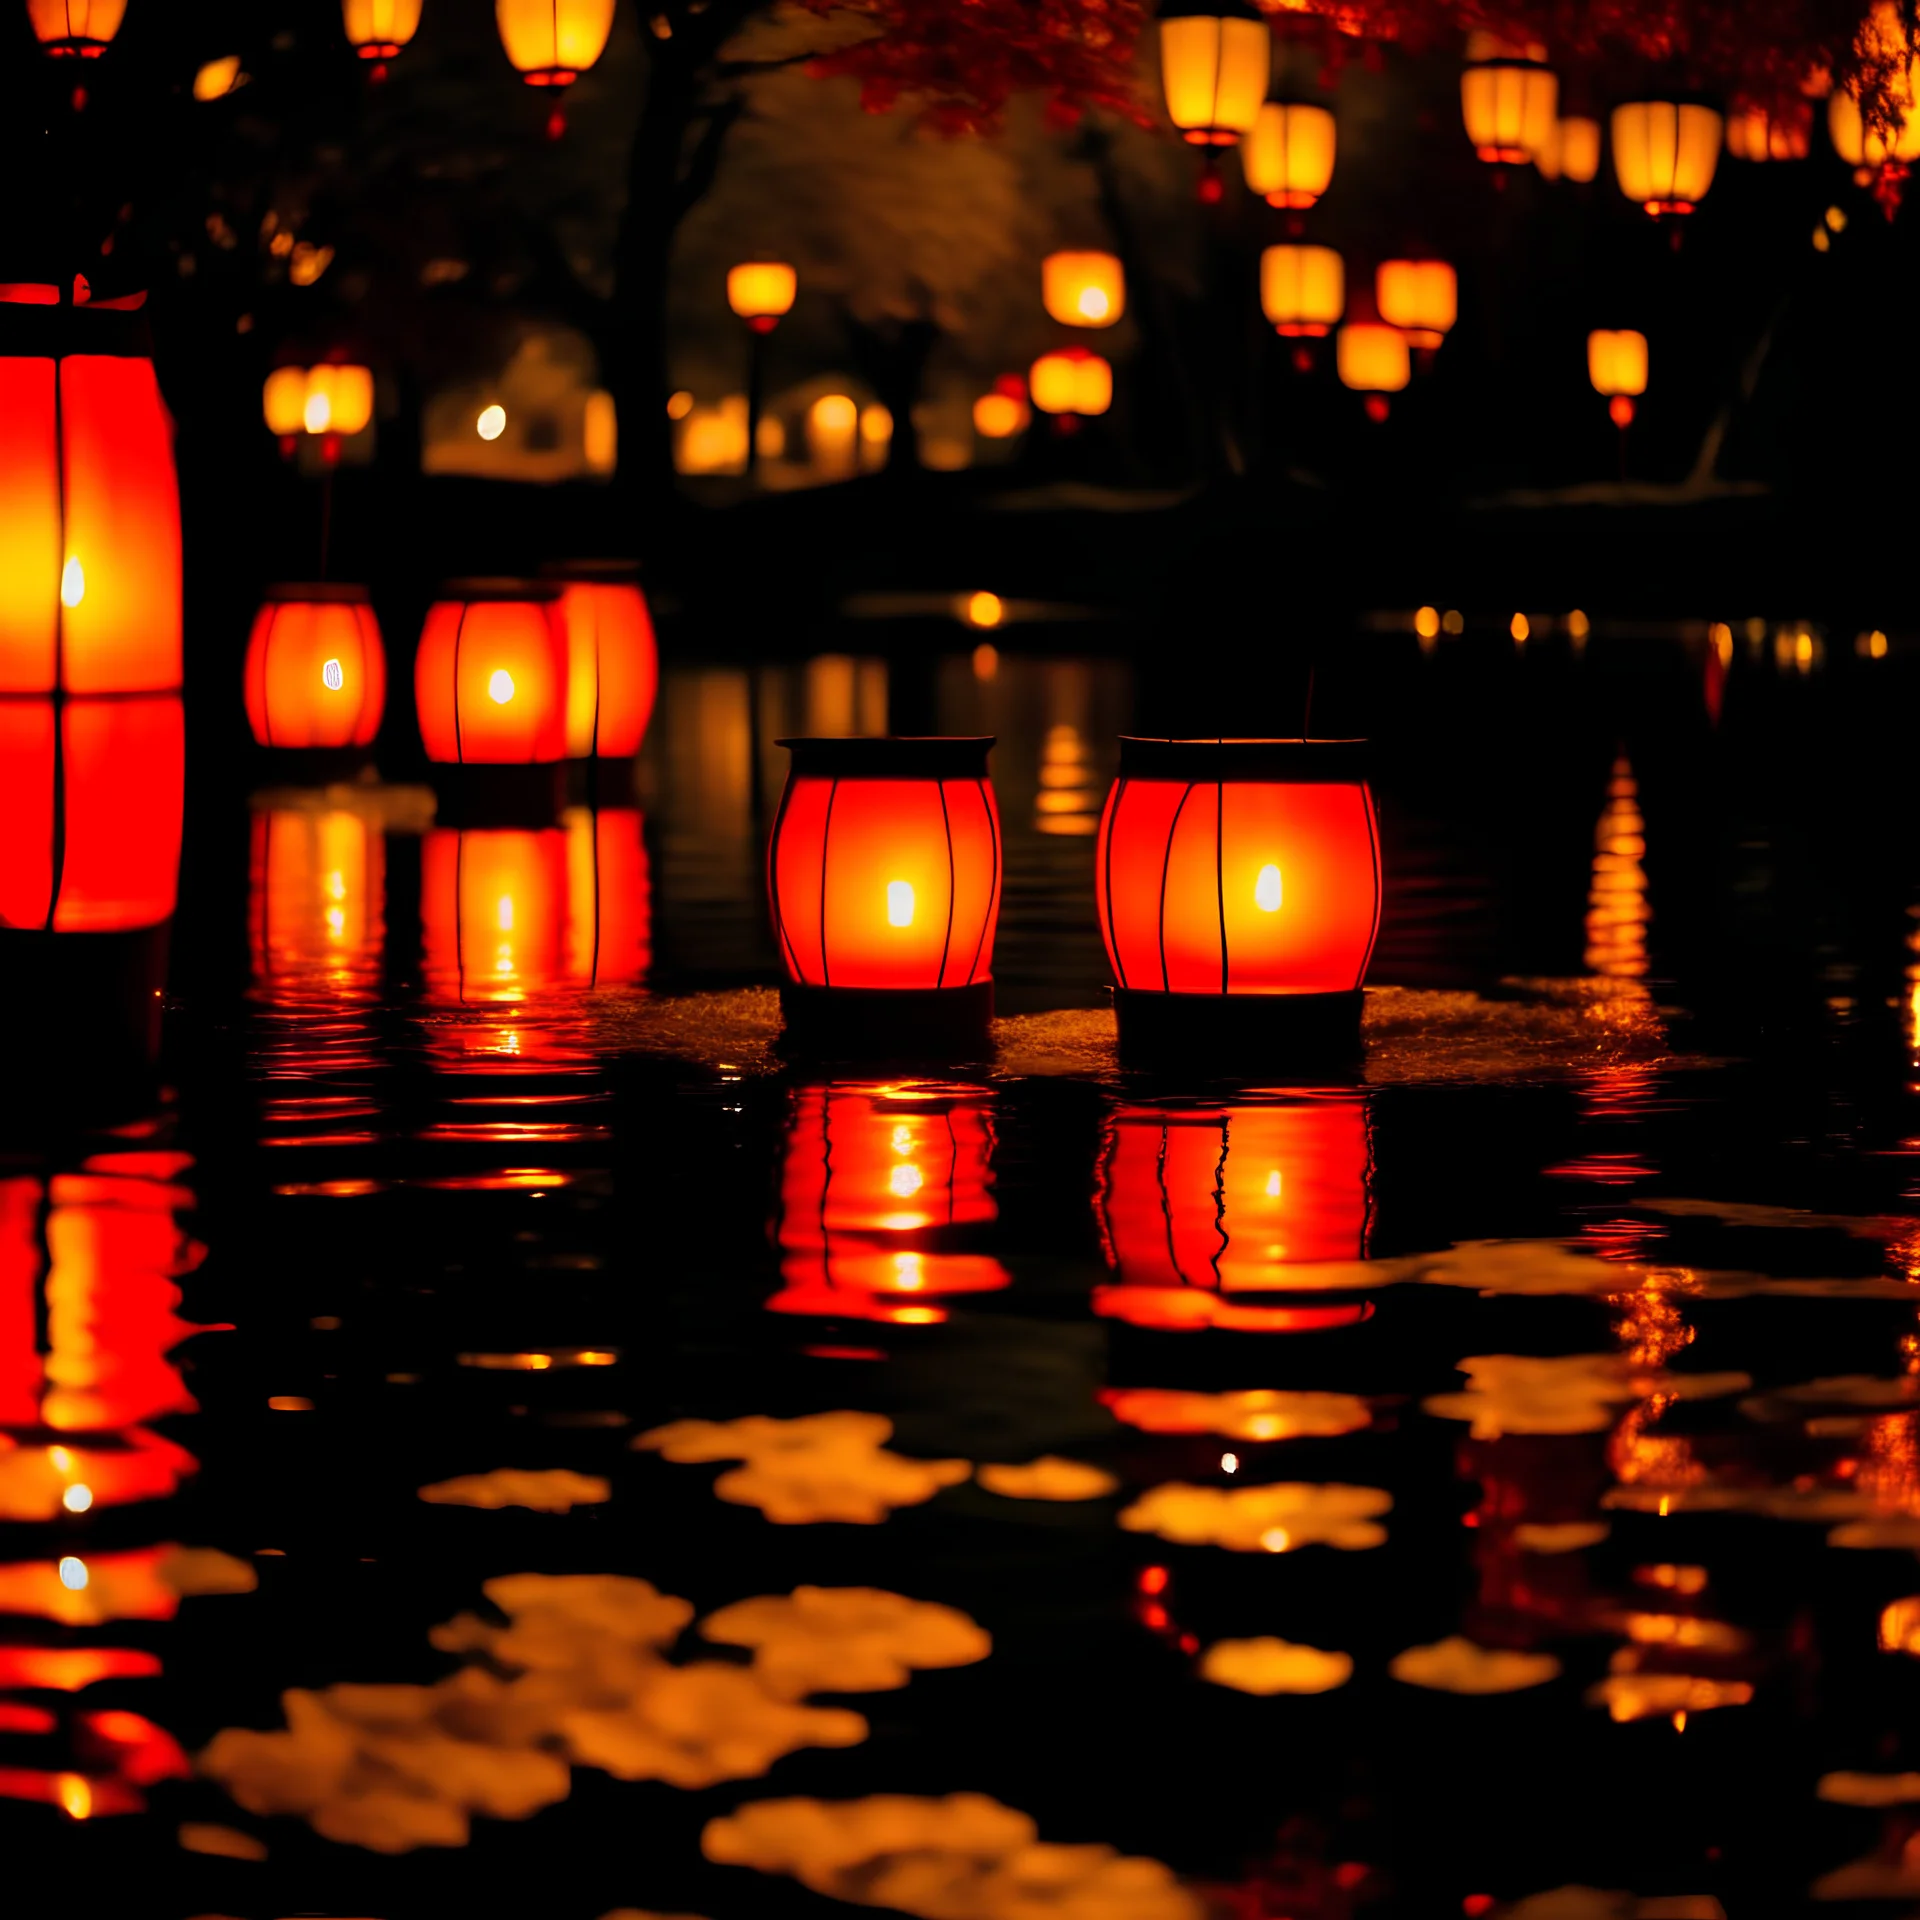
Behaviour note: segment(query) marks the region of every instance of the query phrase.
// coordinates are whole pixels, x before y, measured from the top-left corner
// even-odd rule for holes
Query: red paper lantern
[[[263,747],[340,749],[367,747],[375,740],[383,713],[386,687],[385,657],[378,625],[364,587],[344,585],[283,585],[270,588],[251,631],[244,671],[245,703],[254,739]]]
[[[438,763],[473,765],[558,764],[566,750],[567,642],[558,618],[558,588],[521,582],[470,581],[450,583],[429,610],[415,659],[416,712],[427,758]]]
[[[991,958],[1001,879],[1001,831],[986,762],[992,739],[785,739],[793,762],[772,835],[769,874],[773,921],[787,982],[782,994],[789,1021],[918,1019],[953,1022],[953,1033],[980,1034],[992,1009]]]
[[[942,1298],[1005,1289],[1011,1278],[999,1261],[969,1248],[970,1231],[996,1219],[990,1162],[995,1142],[988,1098],[979,1088],[933,1082],[806,1087],[796,1091],[783,1154],[779,1210],[774,1229],[784,1287],[768,1303],[772,1311],[912,1325],[938,1323],[948,1316]]]
[[[1377,932],[1381,894],[1378,834],[1359,741],[1126,739],[1096,845],[1096,905],[1113,975],[1123,1044],[1185,1046],[1210,1040],[1351,1043],[1357,1036],[1361,986]]]
[[[548,568],[549,576],[560,581],[559,621],[566,635],[568,658],[566,753],[570,759],[625,758],[637,754],[653,709],[658,687],[658,654],[653,625],[634,567],[625,563],[570,562]]]

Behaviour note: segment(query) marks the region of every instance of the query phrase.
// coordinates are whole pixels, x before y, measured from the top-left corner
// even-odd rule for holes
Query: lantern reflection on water
[[[558,619],[558,588],[529,582],[470,581],[451,583],[428,611],[415,663],[416,707],[422,742],[430,761],[463,765],[556,764],[564,757],[567,741],[567,641]]]
[[[1366,1258],[1371,1220],[1372,1155],[1366,1096],[1358,1092],[1316,1094],[1220,1107],[1119,1107],[1106,1126],[1095,1186],[1095,1211],[1114,1284],[1095,1289],[1094,1308],[1104,1316],[1170,1331],[1214,1327],[1252,1331],[1308,1330],[1356,1323],[1371,1314],[1370,1303],[1350,1299],[1327,1305],[1259,1303],[1227,1296],[1317,1291],[1351,1284],[1327,1266]]]
[[[633,808],[594,809],[569,807],[561,819],[567,846],[567,906],[566,969],[569,979],[584,985],[634,985],[645,981],[651,962],[651,909],[649,869],[640,810]]]
[[[386,687],[385,657],[378,626],[365,588],[347,585],[281,585],[270,588],[250,634],[244,672],[244,697],[253,738],[261,746],[308,749],[364,748],[372,744],[383,716]]]
[[[560,583],[559,621],[568,645],[566,752],[571,759],[624,758],[637,754],[653,709],[658,688],[658,655],[653,625],[635,567],[624,562],[580,562],[557,563],[546,572]]]
[[[306,987],[325,988],[332,998],[351,988],[369,995],[376,986],[384,933],[385,836],[373,814],[349,807],[280,807],[258,809],[252,819],[249,916],[254,985],[277,999]]]
[[[996,1259],[967,1249],[968,1231],[996,1220],[990,1161],[995,1143],[988,1096],[981,1089],[933,1081],[805,1087],[796,1092],[783,1151],[779,1207],[774,1233],[784,1287],[767,1303],[772,1311],[917,1325],[944,1321],[943,1296],[1003,1290],[1011,1278]]]

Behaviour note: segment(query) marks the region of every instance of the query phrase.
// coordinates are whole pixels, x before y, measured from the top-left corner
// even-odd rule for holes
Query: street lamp
[[[759,431],[763,394],[764,339],[793,306],[797,291],[797,272],[791,264],[768,260],[741,262],[727,272],[727,295],[730,309],[748,325],[750,336],[746,473],[750,483],[757,474]]]

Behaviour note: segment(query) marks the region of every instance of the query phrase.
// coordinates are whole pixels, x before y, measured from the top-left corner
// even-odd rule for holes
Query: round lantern
[[[34,32],[46,53],[61,57],[98,58],[120,29],[128,0],[28,0],[28,14]]]
[[[1725,149],[1732,158],[1749,162],[1792,161],[1806,158],[1810,150],[1810,107],[1799,101],[1784,115],[1755,106],[1734,111],[1727,119],[1725,129]]]
[[[1113,390],[1112,368],[1110,362],[1082,347],[1074,346],[1044,355],[1032,364],[1028,385],[1032,406],[1042,412],[1067,418],[1094,417],[1105,413],[1111,405]]]
[[[337,441],[361,433],[372,421],[375,393],[372,372],[364,366],[331,363],[312,367],[282,366],[270,373],[263,387],[263,416],[270,432],[282,441],[283,452],[291,453],[300,435],[321,438],[330,457],[337,451]]]
[[[1480,31],[1469,37],[1468,62],[1461,79],[1462,114],[1466,132],[1480,159],[1490,164],[1519,165],[1530,161],[1553,138],[1558,116],[1558,80],[1546,63],[1544,46],[1517,47]]]
[[[792,308],[797,292],[797,272],[791,265],[772,261],[751,261],[730,268],[727,278],[727,293],[730,309],[756,332],[769,332]]]
[[[997,1219],[990,1161],[995,1142],[987,1095],[980,1089],[934,1081],[804,1087],[795,1092],[782,1157],[779,1203],[774,1229],[783,1287],[767,1304],[771,1311],[906,1325],[938,1324],[948,1317],[942,1298],[1005,1289],[1011,1278],[999,1261],[966,1245],[972,1233]]]
[[[1260,12],[1246,0],[1163,0],[1159,12],[1159,39],[1163,87],[1169,118],[1188,143],[1207,147],[1232,146],[1253,129],[1269,85],[1272,34]]]
[[[1366,412],[1374,421],[1385,421],[1389,406],[1388,395],[1404,390],[1412,378],[1408,337],[1394,326],[1362,321],[1341,326],[1336,339],[1337,372],[1343,385],[1366,396]]]
[[[1635,418],[1635,400],[1647,390],[1650,354],[1646,335],[1634,330],[1593,330],[1588,338],[1588,363],[1590,379],[1595,391],[1609,400],[1609,414],[1623,431]]]
[[[991,738],[786,739],[793,761],[770,841],[769,878],[773,922],[784,971],[783,1004],[791,1027],[820,1033],[851,1032],[872,1044],[887,1033],[971,1042],[983,1039],[992,1004],[991,959],[1002,877],[1000,827],[987,767]]]
[[[1381,893],[1378,837],[1361,742],[1318,740],[1122,740],[1119,773],[1103,814],[1096,846],[1096,907],[1114,976],[1122,1046],[1155,1053],[1215,1047],[1335,1049],[1357,1043],[1361,988],[1378,927]]]
[[[345,36],[362,60],[381,62],[395,58],[414,37],[420,22],[423,0],[342,0]]]
[[[1338,322],[1345,308],[1344,264],[1340,253],[1328,247],[1287,244],[1268,247],[1262,251],[1260,288],[1263,312],[1279,334],[1290,337],[1324,337]]]
[[[559,618],[559,589],[530,582],[476,580],[449,583],[428,612],[415,661],[416,712],[426,756],[434,762],[467,766],[558,765],[566,751],[567,642]]]
[[[1312,206],[1329,186],[1335,162],[1337,138],[1334,114],[1315,104],[1268,101],[1261,106],[1254,125],[1240,148],[1248,187],[1276,207],[1297,210]]]
[[[633,563],[579,561],[551,564],[544,573],[559,584],[558,619],[567,639],[567,686],[566,755],[570,759],[622,759],[637,754],[654,706],[658,684],[658,656],[653,624]]]
[[[1596,176],[1600,163],[1602,131],[1599,121],[1577,115],[1558,119],[1549,137],[1534,155],[1535,164],[1543,177],[1552,180],[1564,178],[1577,184],[1588,184]]]
[[[507,58],[531,87],[564,87],[572,84],[580,73],[593,66],[605,48],[614,17],[614,0],[496,0],[496,20]]]
[[[1457,275],[1451,264],[1433,258],[1383,261],[1376,272],[1376,296],[1381,319],[1404,333],[1410,347],[1427,351],[1437,350],[1456,321],[1458,308]]]
[[[1125,309],[1125,286],[1122,262],[1113,254],[1095,251],[1063,251],[1048,255],[1042,262],[1042,300],[1049,317],[1064,325],[1092,328],[1108,327],[1120,319]]]
[[[255,741],[263,747],[311,749],[361,749],[372,745],[383,715],[386,685],[385,657],[378,626],[364,586],[312,584],[271,586],[252,627],[244,670],[245,705]]]
[[[1372,1218],[1372,1152],[1366,1095],[1336,1093],[1295,1100],[1195,1107],[1120,1107],[1106,1125],[1095,1180],[1095,1212],[1113,1283],[1094,1290],[1095,1311],[1106,1317],[1172,1331],[1215,1327],[1244,1331],[1312,1330],[1353,1323],[1368,1316],[1371,1303],[1350,1300],[1321,1308],[1273,1302],[1272,1295],[1338,1291],[1342,1277],[1328,1268],[1366,1259]]]
[[[1616,177],[1623,193],[1654,217],[1690,215],[1712,184],[1723,137],[1723,118],[1717,110],[1695,102],[1643,101],[1619,105],[1612,114],[1611,141]]]

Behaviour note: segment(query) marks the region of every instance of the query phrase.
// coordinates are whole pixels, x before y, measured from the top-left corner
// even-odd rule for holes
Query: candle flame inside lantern
[[[330,658],[322,665],[321,676],[324,686],[330,691],[339,692],[344,684],[344,671],[338,658]]]
[[[496,704],[505,705],[513,699],[515,691],[514,681],[510,673],[502,667],[494,671],[488,682],[488,691],[491,698]]]
[[[1263,911],[1269,913],[1277,912],[1282,904],[1283,893],[1281,872],[1276,865],[1268,864],[1259,869],[1255,886],[1255,903]]]
[[[904,928],[911,926],[914,918],[915,899],[913,886],[909,882],[896,880],[888,883],[886,891],[888,924],[893,927]]]
[[[86,585],[84,570],[78,556],[71,556],[66,560],[62,575],[60,594],[62,605],[71,610],[78,607],[84,599]]]

